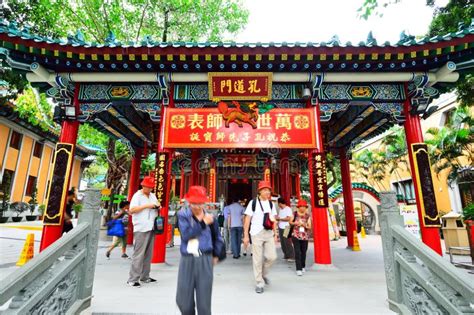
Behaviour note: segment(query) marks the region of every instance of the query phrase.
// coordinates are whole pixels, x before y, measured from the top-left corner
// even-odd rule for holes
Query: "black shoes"
[[[130,287],[139,288],[141,287],[141,284],[138,282],[127,282],[127,283]]]
[[[152,283],[157,282],[157,280],[152,278],[147,278],[149,279],[141,280],[142,283]]]
[[[260,294],[264,292],[264,288],[263,287],[259,287],[257,286],[255,290],[256,293]]]

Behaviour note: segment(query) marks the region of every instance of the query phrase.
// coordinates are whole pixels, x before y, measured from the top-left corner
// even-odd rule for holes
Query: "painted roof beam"
[[[72,82],[107,82],[111,83],[124,82],[158,82],[158,75],[164,75],[168,77],[169,81],[178,83],[183,82],[208,82],[208,73],[191,73],[187,74],[181,73],[149,73],[125,72],[121,73],[113,72],[108,73],[52,73],[46,78],[35,73],[27,73],[26,78],[33,83],[54,81],[56,75],[66,78]],[[382,73],[342,72],[337,73],[324,73],[324,82],[365,82],[405,82],[412,81],[416,75],[424,75],[424,72],[386,72]],[[311,82],[311,78],[320,73],[273,73],[273,82]],[[432,72],[428,72],[429,82],[445,82],[452,83],[457,81],[459,77],[459,73],[453,72],[446,73],[442,70],[439,74]]]

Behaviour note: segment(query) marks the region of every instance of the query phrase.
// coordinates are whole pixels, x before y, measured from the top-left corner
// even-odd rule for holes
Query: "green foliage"
[[[463,210],[463,216],[464,220],[474,220],[474,203],[470,203],[470,204],[466,206]]]
[[[151,154],[146,157],[146,158],[142,160],[141,165],[141,174],[148,174],[152,171],[154,170],[156,161],[156,154],[154,153]]]
[[[215,41],[222,40],[225,35],[234,34],[241,30],[248,20],[248,11],[242,8],[241,0],[163,0],[159,1],[147,0],[77,0],[73,2],[68,0],[40,0],[34,1],[12,0],[8,2],[11,9],[5,13],[7,19],[16,21],[21,25],[28,22],[32,24],[32,31],[42,35],[50,35],[58,37],[65,37],[79,29],[83,29],[82,40],[93,41],[103,43],[108,36],[111,41],[110,32],[114,32],[116,40],[125,42],[132,41],[137,41],[146,35],[155,36],[155,40],[164,41],[195,41],[204,40]]]
[[[353,171],[356,177],[365,179],[367,183],[373,186],[377,186],[379,190],[386,190],[386,188],[383,184],[383,180],[385,179],[386,175],[386,155],[383,151],[379,150],[371,150],[365,149],[355,154],[354,153],[351,163],[354,167],[353,166]]]
[[[429,153],[434,172],[439,175],[443,170],[448,170],[448,183],[454,182],[458,179],[459,171],[468,165],[473,165],[474,159],[474,117],[472,113],[472,109],[466,106],[461,106],[456,109],[453,115],[452,119],[448,125],[442,128],[431,128],[427,130],[427,134],[431,136],[424,141],[429,145]]]
[[[11,181],[12,179],[10,173],[4,173],[3,179],[1,185],[0,184],[0,189],[2,204],[0,208],[0,216],[3,216],[3,213],[8,210],[9,205],[10,201],[10,195]]]
[[[22,93],[24,89],[28,87],[28,82],[23,74],[12,71],[9,67],[5,67],[2,65],[0,65],[0,71],[1,79],[6,81],[9,85],[9,89],[8,94],[4,97],[0,97],[0,104],[4,104],[8,99],[13,99],[17,97],[18,93]]]
[[[36,206],[38,202],[37,199],[37,187],[35,186],[32,193],[31,194],[29,202],[28,202],[30,206],[30,213],[33,214],[35,210]]]
[[[457,32],[461,22],[465,26],[469,26],[473,17],[474,19],[474,5],[472,0],[450,0],[446,6],[440,8],[436,8],[433,19],[429,27],[428,36],[444,35],[444,34],[453,32]]]
[[[44,93],[39,94],[29,85],[17,98],[14,102],[15,106],[15,111],[19,113],[20,118],[27,120],[31,125],[39,126],[42,130],[47,131],[51,129],[56,127],[52,120],[52,105],[48,102]]]
[[[72,208],[76,214],[80,213],[82,211],[83,207],[83,205],[79,203],[75,204],[72,207]]]
[[[383,17],[383,13],[388,6],[396,4],[402,0],[363,0],[362,6],[357,9],[357,15],[359,18],[367,20],[370,16],[374,15],[379,17]],[[435,1],[433,0],[426,0],[426,6],[433,6]]]

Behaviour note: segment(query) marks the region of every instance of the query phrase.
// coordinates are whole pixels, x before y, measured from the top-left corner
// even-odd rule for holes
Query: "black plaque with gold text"
[[[311,156],[312,161],[313,183],[314,190],[312,193],[312,198],[314,198],[314,203],[315,207],[322,208],[327,208],[329,205],[328,201],[327,184],[326,162],[325,153],[312,153]]]
[[[440,227],[440,219],[437,207],[434,188],[433,185],[427,145],[423,143],[418,143],[416,144],[412,144],[412,153],[414,161],[414,171],[418,185],[417,189],[420,197],[420,205],[417,205],[421,211],[423,218],[422,224],[427,227]]]
[[[162,207],[167,207],[168,203],[167,196],[168,198],[167,189],[167,179],[169,175],[168,165],[169,163],[169,152],[158,152],[156,158],[155,181],[155,193],[158,201]]]
[[[70,175],[73,158],[74,145],[67,143],[57,143],[54,155],[53,170],[48,191],[48,196],[45,209],[44,217],[43,221],[44,225],[61,225],[65,204],[65,200],[68,188],[68,180]]]

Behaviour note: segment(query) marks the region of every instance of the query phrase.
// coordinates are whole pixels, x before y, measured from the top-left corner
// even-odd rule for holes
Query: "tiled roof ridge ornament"
[[[404,31],[402,31],[400,35],[400,39],[397,43],[397,45],[410,45],[416,43],[415,38],[415,36],[407,34],[404,29]]]
[[[142,46],[147,46],[151,45],[152,46],[154,42],[152,36],[153,35],[145,35],[142,40],[141,43]]]
[[[74,35],[72,34],[68,34],[67,38],[68,40],[68,44],[71,44],[84,45],[85,43],[84,35],[81,29],[78,29]]]
[[[329,44],[333,46],[340,46],[340,41],[338,35],[333,35],[328,43]]]
[[[369,45],[372,46],[377,46],[377,41],[374,37],[372,31],[369,31],[366,43],[369,47]]]
[[[106,45],[110,46],[114,46],[118,44],[115,34],[114,35],[113,31],[109,30],[108,34],[105,40]]]

